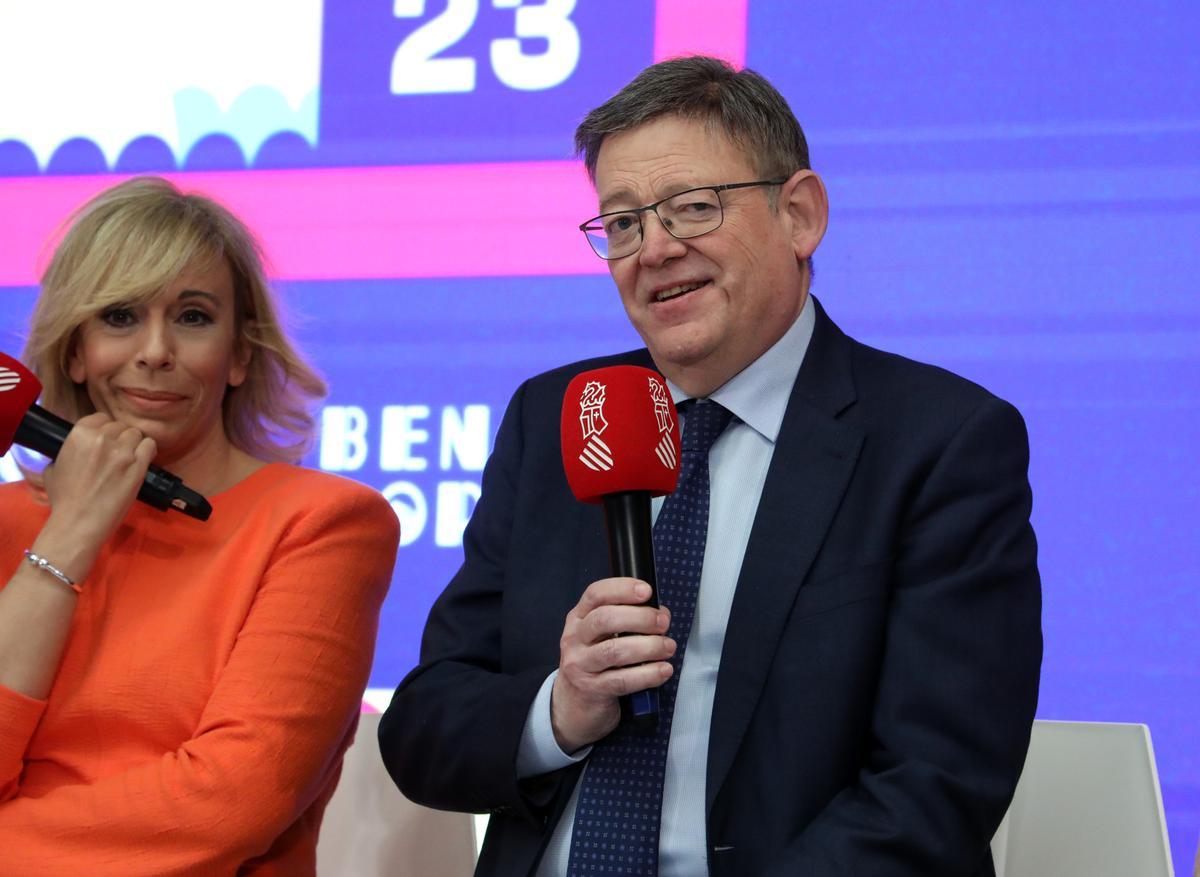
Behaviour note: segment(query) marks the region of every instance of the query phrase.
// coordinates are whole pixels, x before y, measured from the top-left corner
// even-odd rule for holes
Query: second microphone
[[[652,370],[635,366],[615,366],[581,373],[571,381],[564,396],[561,425],[563,464],[572,492],[579,501],[603,505],[612,575],[642,579],[652,587],[649,605],[658,606],[651,528],[651,499],[674,491],[679,478],[680,432],[674,406],[663,377]],[[653,689],[632,694],[623,705],[637,723],[654,724],[658,716],[658,691]]]

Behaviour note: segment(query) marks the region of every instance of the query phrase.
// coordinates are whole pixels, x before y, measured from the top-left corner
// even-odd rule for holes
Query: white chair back
[[[1149,729],[1145,725],[1035,721],[1027,760],[1011,806],[991,844],[997,877],[1174,877]],[[347,752],[339,785],[326,810],[317,847],[318,877],[470,877],[477,856],[476,817],[433,810],[411,803],[398,792],[380,761],[377,745],[378,714],[362,714],[355,741]],[[1200,877],[1200,855],[1195,876]]]
[[[1028,756],[1012,804],[991,845],[998,877],[1174,877],[1156,766],[1148,727],[1137,724],[1038,721],[1034,724]]]
[[[380,715],[363,713],[354,742],[347,751],[339,784],[324,814],[317,847],[317,874],[322,877],[471,877],[474,870],[477,850],[472,815],[431,810],[408,801],[396,788],[380,760],[377,737]]]

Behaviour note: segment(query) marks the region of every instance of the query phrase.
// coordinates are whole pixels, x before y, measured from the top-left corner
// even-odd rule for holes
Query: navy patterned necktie
[[[678,644],[671,662],[675,673],[660,689],[660,715],[656,728],[644,729],[624,720],[611,734],[594,744],[582,781],[573,826],[567,876],[616,875],[623,877],[657,877],[659,836],[665,767],[679,677],[696,607],[707,534],[709,503],[709,449],[733,417],[727,409],[712,401],[686,402],[681,405],[684,415],[680,479],[676,491],[665,499],[652,532],[660,603],[671,610],[670,634]]]

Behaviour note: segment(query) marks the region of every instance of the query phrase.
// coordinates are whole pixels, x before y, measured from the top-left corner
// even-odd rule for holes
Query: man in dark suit
[[[762,77],[702,57],[655,64],[583,121],[576,138],[597,189],[600,215],[584,226],[647,350],[560,368],[524,383],[502,422],[464,543],[465,563],[430,613],[419,666],[402,682],[380,728],[385,764],[406,795],[432,807],[493,813],[477,874],[502,877],[598,874],[721,875],[991,875],[988,842],[1006,810],[1023,763],[1036,703],[1041,652],[1040,601],[1023,421],[1013,407],[957,376],[866,347],[843,335],[810,295],[811,257],[826,228],[827,201],[798,124],[783,98]],[[703,559],[688,592],[660,570],[664,608],[646,606],[647,585],[609,576],[602,513],[571,498],[562,467],[557,423],[566,384],[580,371],[620,362],[652,366],[664,373],[683,419],[685,464],[680,490],[655,508]],[[618,695],[657,686],[663,693],[663,729],[657,750],[619,718]],[[715,442],[689,450],[689,429],[711,423]]]

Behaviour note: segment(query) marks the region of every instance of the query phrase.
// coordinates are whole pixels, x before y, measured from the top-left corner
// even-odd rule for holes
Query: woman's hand
[[[44,471],[44,482],[52,511],[30,549],[76,582],[84,582],[104,542],[112,535],[133,502],[157,449],[153,440],[104,414],[97,413],[84,417],[71,429],[55,462]],[[0,590],[0,684],[38,700],[48,696],[64,648],[77,601],[74,592],[28,564],[20,563],[6,587]]]
[[[102,413],[94,413],[81,418],[70,431],[55,462],[44,471],[44,482],[51,506],[51,514],[35,544],[35,552],[48,557],[68,575],[78,581],[86,577],[102,545],[113,533],[134,500],[156,451],[155,442],[135,428],[123,424]]]

